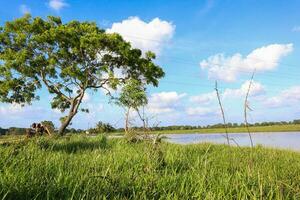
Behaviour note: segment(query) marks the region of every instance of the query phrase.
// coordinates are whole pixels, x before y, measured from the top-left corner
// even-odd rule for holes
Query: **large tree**
[[[115,89],[130,79],[136,79],[152,85],[157,86],[159,78],[164,76],[163,69],[154,63],[155,55],[150,52],[143,55],[141,50],[132,48],[130,44],[122,39],[121,35],[115,34],[108,34],[94,23],[87,22],[71,21],[64,24],[59,17],[50,16],[46,20],[38,17],[32,18],[29,14],[23,17],[6,23],[4,27],[0,27],[0,102],[16,103],[24,105],[33,101],[39,99],[37,91],[44,87],[52,94],[53,98],[51,102],[52,108],[59,109],[63,112],[67,113],[59,129],[59,133],[63,134],[66,128],[70,123],[73,117],[81,110],[86,111],[80,107],[82,100],[87,90],[92,89],[96,91],[100,89],[106,89],[109,94],[110,89]]]

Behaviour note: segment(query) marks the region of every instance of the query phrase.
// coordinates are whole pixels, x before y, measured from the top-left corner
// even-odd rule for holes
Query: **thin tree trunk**
[[[129,127],[129,121],[130,107],[129,107],[125,115],[125,133],[128,133]]]
[[[143,123],[143,128],[145,132],[147,129],[148,129],[145,117],[144,108],[143,106],[143,116],[141,115],[139,109],[136,109],[136,113],[137,112],[139,117]]]

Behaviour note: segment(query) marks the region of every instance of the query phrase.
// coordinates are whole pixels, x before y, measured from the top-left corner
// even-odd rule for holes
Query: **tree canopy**
[[[132,108],[136,110],[141,106],[143,106],[147,104],[148,103],[147,96],[145,91],[146,89],[140,81],[135,79],[130,79],[125,85],[122,89],[119,97],[117,100],[117,104],[124,107],[128,108]]]
[[[108,34],[94,23],[88,22],[71,21],[67,23],[63,23],[59,17],[49,16],[46,20],[39,17],[34,18],[29,15],[23,17],[6,23],[4,27],[0,27],[0,102],[15,103],[24,105],[40,98],[36,92],[44,86],[52,95],[51,106],[62,111],[67,113],[58,132],[62,134],[71,121],[74,116],[81,110],[80,105],[87,90],[92,89],[96,91],[102,88],[109,94],[110,89],[115,89],[119,86],[124,84],[130,79],[134,79],[157,86],[160,78],[164,76],[162,68],[154,63],[155,56],[151,51],[144,54],[139,49],[135,49],[118,34]]]

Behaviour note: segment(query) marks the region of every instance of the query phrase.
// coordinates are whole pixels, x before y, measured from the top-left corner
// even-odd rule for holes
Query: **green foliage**
[[[0,136],[3,135],[5,135],[7,131],[7,129],[4,129],[0,127]]]
[[[11,135],[24,135],[26,132],[26,128],[12,127],[10,127],[10,129],[9,127],[6,133],[6,134]]]
[[[123,140],[111,139],[107,140],[102,136],[91,138],[80,136],[55,139],[39,138],[31,140],[27,142],[8,145],[0,145],[0,198],[7,199],[299,199],[300,183],[300,154],[295,152],[261,148],[262,147],[248,148],[235,148],[222,145],[199,144],[195,145],[180,145],[161,143],[159,151],[156,151],[150,143],[144,142],[132,144]]]
[[[58,131],[63,132],[68,125],[79,110],[87,111],[84,109],[79,109],[83,96],[88,89],[97,90],[101,88],[110,88],[115,89],[120,85],[126,83],[128,79],[144,80],[146,84],[151,84],[157,87],[159,78],[164,76],[163,70],[152,62],[155,57],[154,53],[148,52],[143,57],[140,49],[133,49],[129,43],[123,40],[121,36],[115,33],[111,34],[106,33],[94,23],[87,22],[71,21],[64,24],[60,18],[50,16],[45,20],[39,17],[33,18],[28,14],[23,17],[6,23],[4,27],[0,27],[0,101],[11,103],[18,103],[23,105],[39,98],[36,91],[44,85],[53,96],[51,106],[62,111],[68,110],[68,116]],[[122,77],[116,77],[116,70],[122,71]]]
[[[100,121],[97,123],[95,128],[91,128],[87,130],[89,134],[97,134],[108,133],[115,132],[116,130],[111,124],[107,123],[105,123]]]
[[[51,121],[45,121],[47,120],[41,122],[41,124],[48,128],[49,132],[50,130],[50,133],[53,133],[55,129],[55,126],[53,122]]]
[[[117,104],[124,107],[128,108],[132,108],[136,110],[138,110],[138,108],[147,104],[148,103],[146,94],[145,90],[146,90],[141,82],[141,81],[134,79],[130,79],[125,85],[122,89],[122,90],[118,99],[117,100]]]
[[[293,120],[293,124],[300,124],[300,119],[296,119],[298,120]]]
[[[95,132],[98,133],[108,133],[113,132],[116,130],[111,124],[107,123],[106,123],[99,121],[96,125]]]

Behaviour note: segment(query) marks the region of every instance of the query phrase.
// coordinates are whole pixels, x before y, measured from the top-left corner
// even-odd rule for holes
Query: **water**
[[[253,141],[254,145],[262,145],[266,147],[278,148],[285,149],[300,151],[300,132],[271,132],[273,133],[267,132],[269,133],[253,133],[251,134]],[[227,144],[226,135],[222,133],[208,134],[199,134],[195,133],[193,134],[170,134],[164,135],[167,137],[167,141],[180,144],[190,144],[206,142],[213,143],[223,144]],[[234,140],[230,140],[230,145],[237,146],[235,142],[240,146],[251,146],[250,140],[248,134],[249,133],[229,133],[229,137]]]

